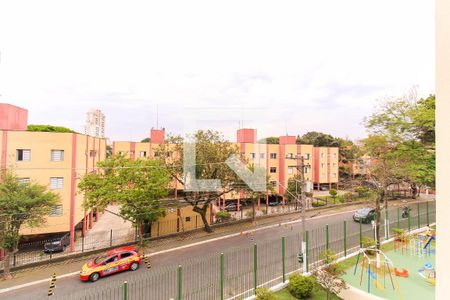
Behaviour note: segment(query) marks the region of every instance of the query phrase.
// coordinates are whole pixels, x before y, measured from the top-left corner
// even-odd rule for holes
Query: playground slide
[[[432,240],[435,240],[435,237],[434,236],[430,236],[428,240],[423,248],[424,249],[426,249],[428,247]]]

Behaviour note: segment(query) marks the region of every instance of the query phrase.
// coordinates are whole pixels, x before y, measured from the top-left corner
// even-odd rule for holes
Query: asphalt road
[[[247,246],[249,249],[254,243],[258,244],[267,243],[271,241],[279,240],[281,236],[291,236],[297,234],[301,229],[301,221],[288,225],[277,226],[269,229],[259,230],[250,235],[243,235],[222,239],[204,244],[159,254],[151,257],[152,269],[165,266],[183,264],[189,261],[206,257],[212,253],[220,253],[234,248]],[[97,290],[125,281],[131,282],[135,279],[144,275],[148,271],[144,264],[135,272],[124,272],[100,279],[97,283],[81,282],[76,275],[64,278],[58,279],[56,283],[55,295],[49,298],[59,299],[81,290],[90,289],[93,287]],[[312,231],[325,228],[326,224],[333,224],[337,223],[342,224],[343,220],[347,220],[347,230],[348,236],[355,235],[359,235],[360,225],[352,220],[353,211],[330,213],[330,215],[318,215],[306,220],[306,229]],[[47,294],[50,281],[48,282],[34,285],[6,293],[0,294],[0,299],[49,299]],[[389,214],[391,220],[397,218],[397,207],[391,207]],[[341,238],[341,236],[335,236],[342,233],[330,231],[330,240]],[[363,224],[363,230],[367,230],[371,228],[371,224]],[[421,203],[421,212],[425,212],[425,203]],[[417,209],[415,204],[411,213],[413,216]],[[434,202],[430,206],[434,211]],[[114,299],[114,294],[107,298]],[[422,220],[422,224],[425,224],[425,220]]]

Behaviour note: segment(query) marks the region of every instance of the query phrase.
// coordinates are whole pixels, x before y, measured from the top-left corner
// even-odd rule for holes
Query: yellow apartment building
[[[339,179],[339,151],[338,147],[315,147],[312,145],[297,145],[295,136],[280,136],[279,140],[279,144],[267,144],[257,143],[256,129],[245,128],[237,130],[237,139],[236,143],[240,149],[241,155],[248,159],[249,163],[262,166],[266,168],[266,172],[275,191],[274,195],[266,194],[266,205],[271,197],[279,197],[284,205],[284,195],[290,178],[300,173],[300,156],[304,156],[305,174],[305,180],[310,182],[313,188],[318,190],[322,187],[332,188],[333,187],[338,187]],[[113,142],[113,153],[120,153],[133,159],[140,158],[153,158],[157,147],[164,142],[164,129],[152,129],[150,133],[150,142],[145,143],[141,142],[119,141]],[[226,194],[220,202],[224,205],[226,200],[236,200],[240,202],[241,198],[245,198],[245,195],[237,193]],[[177,195],[177,191],[182,188],[174,180],[174,194]]]
[[[81,228],[83,232],[92,227],[95,211],[85,212],[82,207],[83,197],[82,193],[77,192],[77,185],[83,176],[94,170],[96,163],[106,158],[106,140],[102,138],[96,138],[86,135],[77,133],[47,132],[41,132],[27,131],[27,110],[8,104],[0,104],[0,151],[1,155],[0,162],[2,171],[10,170],[24,183],[32,181],[47,186],[49,190],[59,194],[62,202],[53,208],[51,214],[47,217],[46,224],[37,228],[22,228],[20,235],[37,235],[62,232],[70,232],[70,246],[73,251],[75,235],[75,228]]]

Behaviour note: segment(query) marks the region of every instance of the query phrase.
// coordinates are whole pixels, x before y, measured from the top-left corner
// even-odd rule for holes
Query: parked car
[[[226,211],[237,211],[238,209],[238,205],[235,203],[230,203],[226,205],[225,208]],[[239,207],[240,209],[242,205],[239,205]]]
[[[353,215],[353,220],[357,222],[368,223],[369,223],[373,220],[375,220],[375,210],[374,208],[366,207],[356,211]]]
[[[275,206],[280,205],[283,203],[280,201],[269,201],[268,204],[270,206]]]
[[[102,255],[90,261],[83,265],[80,274],[80,279],[83,281],[88,281],[95,282],[102,277],[113,274],[129,270],[132,271],[136,271],[139,267],[141,263],[142,259],[139,252],[135,248],[135,246],[129,246],[127,247],[123,247],[108,251],[105,255]]]
[[[329,189],[325,186],[320,186],[320,190],[322,191],[326,191]]]
[[[65,249],[70,243],[70,233],[66,233],[50,238],[44,245],[44,252],[47,253],[63,252]]]

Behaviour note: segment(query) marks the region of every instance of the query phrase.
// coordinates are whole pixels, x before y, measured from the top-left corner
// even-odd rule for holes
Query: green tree
[[[112,147],[109,145],[107,145],[106,148],[106,157],[108,158],[112,156],[113,155],[112,152]]]
[[[22,226],[35,227],[42,226],[46,221],[46,217],[54,206],[58,204],[60,200],[58,195],[47,190],[45,186],[37,184],[32,182],[27,184],[18,182],[18,178],[11,173],[7,173],[2,176],[0,183],[0,213],[1,217],[0,226],[0,248],[5,249],[4,270],[4,278],[11,278],[10,269],[10,259],[12,255],[18,251],[18,245],[20,238],[19,232]]]
[[[332,189],[329,190],[329,193],[332,198],[335,199],[338,194],[337,190],[332,188]]]
[[[143,143],[149,143],[151,141],[149,137],[145,138],[140,141]]]
[[[239,178],[238,177],[235,186],[235,192],[241,192],[247,197],[251,199],[252,207],[252,220],[255,221],[256,217],[256,203],[262,196],[264,192],[258,191],[254,191],[251,186],[256,186],[259,182],[246,182]],[[253,173],[257,172],[261,174],[266,174],[266,169],[256,165],[252,164],[247,167]],[[266,176],[263,188],[266,192],[269,191],[273,192],[274,190],[273,186],[270,183],[270,177]],[[253,179],[258,180],[257,177]]]
[[[204,226],[205,232],[213,232],[206,217],[207,210],[212,201],[219,199],[222,195],[243,189],[242,183],[240,179],[233,170],[228,167],[225,161],[233,155],[240,157],[240,151],[238,147],[232,143],[224,139],[223,135],[218,132],[210,130],[205,131],[200,130],[188,136],[189,142],[195,142],[195,165],[196,179],[218,179],[221,183],[221,188],[214,191],[200,189],[192,190],[184,190],[183,199],[193,207],[193,211],[197,213],[201,216]],[[184,178],[183,170],[184,158],[184,139],[179,136],[169,136],[166,143],[160,146],[157,152],[158,156],[163,162],[172,175],[181,185],[186,186],[185,180],[189,180],[189,178]],[[240,159],[245,162],[245,158]]]
[[[116,155],[103,161],[97,163],[97,166],[100,171],[86,175],[79,184],[80,190],[84,191],[86,196],[84,204],[84,209],[95,208],[105,208],[111,204],[116,204],[120,205],[120,209],[119,213],[121,217],[132,222],[137,227],[139,234],[139,241],[142,246],[144,236],[143,229],[145,223],[151,224],[161,217],[165,215],[166,211],[161,205],[161,199],[167,196],[169,187],[170,177],[169,173],[159,161],[139,159],[133,160],[126,158],[122,155]]]
[[[297,136],[297,144],[311,144],[315,146],[316,147],[339,147],[339,140],[329,134],[327,134],[319,132],[311,131],[312,132],[308,132],[301,136]]]
[[[288,179],[288,182],[286,190],[285,197],[286,202],[291,203],[295,201],[297,201],[297,196],[298,198],[301,193],[302,185],[301,183],[302,179],[300,174],[298,174]]]
[[[29,124],[27,128],[28,131],[47,132],[57,132],[70,133],[74,133],[74,131],[68,128],[60,126],[46,125]]]
[[[413,191],[413,197],[417,192],[417,187],[424,185],[429,185],[434,186],[435,182],[435,96],[431,95],[424,99],[417,99],[415,89],[411,89],[408,94],[397,98],[387,98],[380,101],[378,108],[371,116],[365,119],[365,127],[374,135],[384,136],[388,142],[392,145],[391,150],[396,158],[402,161],[403,169],[401,173],[405,182],[409,182]]]
[[[364,152],[372,158],[372,162],[369,168],[369,172],[368,179],[366,183],[377,195],[376,200],[376,229],[377,249],[380,249],[380,233],[381,207],[381,203],[384,203],[384,208],[388,210],[388,203],[385,197],[390,186],[402,182],[403,163],[393,150],[395,149],[395,145],[391,144],[384,136],[369,136],[368,138],[361,140]]]
[[[271,137],[269,137],[262,139],[258,140],[258,143],[273,144],[279,144],[279,137],[269,136]]]

